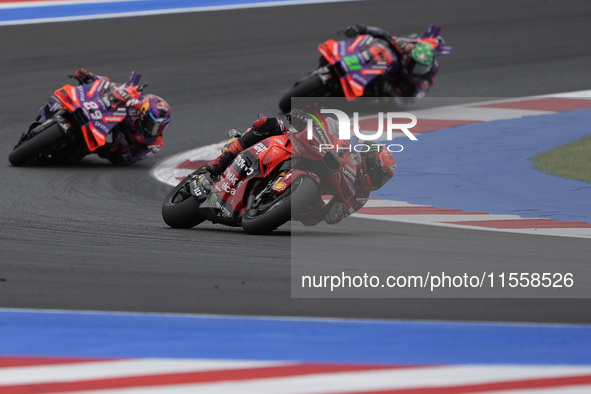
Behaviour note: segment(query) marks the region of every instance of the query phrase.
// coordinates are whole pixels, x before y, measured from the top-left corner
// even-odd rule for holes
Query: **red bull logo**
[[[163,101],[159,101],[157,104],[156,108],[160,111],[163,112],[167,112],[169,108],[167,104],[164,102]]]

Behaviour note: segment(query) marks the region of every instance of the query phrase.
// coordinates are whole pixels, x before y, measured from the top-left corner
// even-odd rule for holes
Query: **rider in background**
[[[105,158],[114,164],[124,166],[133,164],[159,152],[163,144],[163,133],[170,121],[171,110],[167,102],[158,96],[150,94],[146,94],[137,99],[132,99],[126,102],[127,117],[112,130],[112,142],[106,144],[95,151],[100,157]],[[99,79],[105,79],[109,81],[109,78],[93,74],[82,68],[74,73],[73,77],[78,80],[80,84],[87,84]],[[91,152],[82,152],[83,156]]]
[[[341,201],[334,197],[326,204],[320,196],[316,204],[315,209],[309,212],[303,218],[297,217],[306,225],[315,225],[324,220],[327,224],[334,224],[339,222],[364,206],[368,199],[370,192],[379,189],[393,177],[396,169],[396,161],[393,154],[384,147],[384,149],[377,148],[367,152],[357,153],[346,153],[342,160],[352,160],[356,164],[357,170],[354,193],[345,201]],[[240,152],[270,136],[279,135],[290,132],[282,121],[276,118],[268,118],[260,114],[259,117],[245,133],[237,138],[232,139],[224,146],[222,154],[202,167],[197,172],[204,187],[211,189],[216,180],[231,163]],[[294,109],[288,115],[288,119],[297,132],[305,130],[307,123],[307,117],[304,112]],[[337,122],[329,118],[327,124],[333,133],[338,134]],[[380,144],[374,144],[376,147]]]
[[[398,58],[401,67],[387,71],[385,75],[383,90],[384,94],[391,97],[413,97],[418,99],[424,97],[434,82],[439,68],[439,64],[434,48],[443,40],[442,37],[421,39],[414,34],[409,37],[394,37],[384,29],[357,24],[346,28],[345,35],[351,38],[361,34],[367,34],[386,41]],[[406,100],[396,100],[397,105],[402,108],[406,106]]]

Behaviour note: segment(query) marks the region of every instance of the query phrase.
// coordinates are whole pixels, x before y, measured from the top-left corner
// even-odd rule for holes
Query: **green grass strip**
[[[555,148],[549,151],[534,155],[533,161],[537,169],[543,172],[565,178],[591,183],[591,136]]]

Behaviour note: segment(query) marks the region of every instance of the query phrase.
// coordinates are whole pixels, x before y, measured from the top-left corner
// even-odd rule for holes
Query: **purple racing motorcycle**
[[[319,68],[296,83],[279,101],[279,107],[284,112],[289,112],[292,97],[345,97],[349,102],[358,97],[380,97],[389,96],[383,91],[385,74],[396,75],[396,71],[401,67],[399,58],[386,40],[367,34],[361,34],[356,37],[338,41],[330,39],[317,46],[321,55]],[[445,45],[440,33],[441,28],[431,24],[421,36],[415,39],[411,38],[400,38],[403,42],[412,43],[424,42],[432,45],[437,55],[443,55],[451,53],[451,46]]]

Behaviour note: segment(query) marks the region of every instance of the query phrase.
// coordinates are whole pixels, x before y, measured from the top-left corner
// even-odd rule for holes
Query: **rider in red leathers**
[[[385,149],[375,148],[368,152],[347,152],[342,158],[343,163],[348,163],[349,168],[355,173],[355,190],[346,201],[341,201],[335,197],[326,204],[321,198],[316,203],[316,208],[297,218],[306,225],[315,225],[323,220],[329,224],[334,224],[339,222],[364,206],[368,199],[370,192],[380,188],[393,177],[396,169],[396,161],[392,153]],[[250,128],[241,137],[231,140],[224,148],[222,154],[198,170],[201,182],[207,188],[211,189],[215,179],[222,173],[240,152],[270,136],[290,132],[281,120],[260,115]],[[303,113],[297,110],[292,110],[288,116],[296,131],[304,131],[305,119]],[[336,129],[336,123],[328,122],[329,126]],[[374,148],[380,145],[374,144]]]

